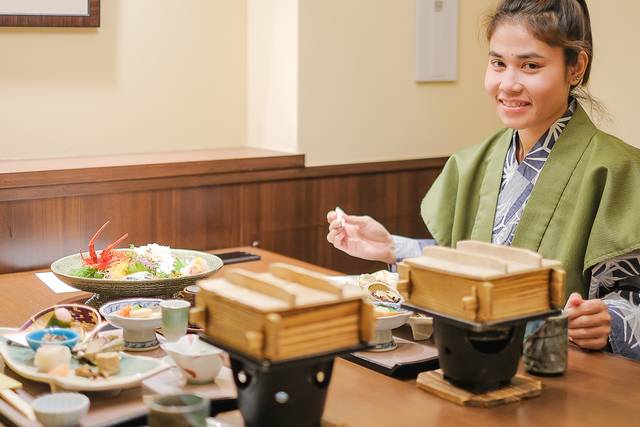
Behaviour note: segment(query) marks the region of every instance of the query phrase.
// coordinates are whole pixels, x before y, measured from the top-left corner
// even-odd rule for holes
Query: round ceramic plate
[[[181,259],[184,263],[188,263],[196,257],[201,257],[207,263],[208,269],[203,273],[175,278],[168,278],[145,280],[116,280],[87,278],[74,276],[70,273],[81,268],[83,264],[80,254],[71,255],[60,259],[52,263],[51,270],[60,280],[77,289],[92,293],[99,294],[105,301],[109,299],[144,296],[169,296],[178,292],[199,280],[211,275],[223,266],[222,260],[216,256],[205,252],[179,249],[172,249],[172,255]],[[83,256],[87,257],[87,252]]]
[[[6,364],[12,371],[25,378],[35,381],[53,384],[69,391],[98,391],[130,388],[139,386],[142,380],[170,367],[162,359],[130,355],[121,351],[120,372],[107,378],[93,379],[78,376],[73,373],[67,376],[54,376],[39,371],[34,365],[34,356],[35,352],[31,349],[9,344],[4,336],[0,336],[0,353]],[[72,373],[78,365],[77,359],[72,358],[70,366]],[[7,328],[0,328],[0,334],[15,331]]]

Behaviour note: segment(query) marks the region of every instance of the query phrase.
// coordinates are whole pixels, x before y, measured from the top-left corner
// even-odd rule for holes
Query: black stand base
[[[266,360],[258,360],[218,342],[205,334],[201,334],[202,338],[229,353],[234,380],[237,390],[237,403],[244,420],[246,427],[316,427],[320,426],[335,357],[343,354],[366,349],[370,345],[365,345],[299,358],[273,362]]]

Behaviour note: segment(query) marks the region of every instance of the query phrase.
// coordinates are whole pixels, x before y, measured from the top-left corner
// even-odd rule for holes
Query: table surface
[[[640,399],[640,363],[604,353],[588,353],[575,349],[569,349],[569,369],[564,376],[542,378],[543,390],[539,397],[490,409],[461,407],[418,389],[414,380],[400,380],[388,377],[341,359],[336,360],[324,415],[330,421],[351,426],[423,425],[454,426],[493,426],[497,425],[520,426],[603,426],[614,425],[618,427],[638,425],[638,421],[634,419]],[[0,275],[0,326],[12,327],[19,326],[32,314],[54,304],[89,295],[82,292],[55,294],[30,272]],[[114,413],[140,412],[144,410],[141,388],[123,391],[120,395],[93,399],[90,413],[84,425],[98,425],[113,417]],[[264,271],[270,262],[288,262],[329,274],[338,274],[329,270],[256,248],[234,248],[225,250],[246,250],[261,255],[261,260],[236,265],[254,271]],[[24,384],[23,396],[30,397],[47,391],[44,385],[22,380]],[[0,399],[0,410],[8,412],[7,405]],[[215,275],[224,274],[225,267]]]

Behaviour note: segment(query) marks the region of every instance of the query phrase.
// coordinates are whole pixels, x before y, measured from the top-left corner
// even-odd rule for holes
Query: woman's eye
[[[540,68],[538,64],[534,63],[525,63],[523,66],[524,69],[529,70],[535,70],[539,68]]]
[[[496,68],[504,68],[505,64],[502,61],[498,60],[491,60],[490,62],[493,67]]]

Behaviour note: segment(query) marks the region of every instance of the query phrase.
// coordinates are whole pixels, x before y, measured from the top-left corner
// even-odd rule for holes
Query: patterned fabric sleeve
[[[609,338],[609,342],[614,353],[620,354],[629,358],[640,360],[640,250],[604,262],[597,265],[592,269],[589,293],[589,298],[602,298],[605,303],[611,316],[611,332]]]
[[[640,276],[640,251],[636,251],[631,253],[608,260],[593,267],[591,274],[591,279],[589,293],[589,298],[602,298],[612,292],[620,293],[625,299],[630,299],[634,304],[639,305],[638,293],[640,286],[634,278]]]
[[[415,239],[402,236],[392,235],[394,243],[396,255],[396,258],[398,262],[406,258],[418,257],[422,255],[422,250],[425,246],[434,245],[436,244],[435,240],[429,239]]]

